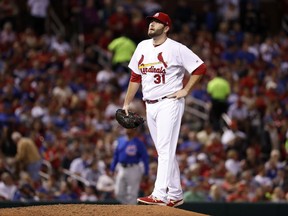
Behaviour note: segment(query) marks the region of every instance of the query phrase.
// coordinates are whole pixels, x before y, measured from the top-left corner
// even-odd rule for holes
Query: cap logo
[[[153,16],[156,17],[160,16],[159,15],[159,13],[157,13]]]

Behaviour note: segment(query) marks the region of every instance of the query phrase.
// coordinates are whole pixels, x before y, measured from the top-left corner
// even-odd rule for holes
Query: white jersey
[[[135,73],[141,75],[142,79],[142,86],[143,100],[155,100],[171,94],[183,88],[183,78],[186,70],[190,74],[204,62],[199,57],[188,48],[182,44],[167,37],[167,40],[161,45],[154,47],[152,39],[145,40],[139,43],[129,63],[129,68]]]

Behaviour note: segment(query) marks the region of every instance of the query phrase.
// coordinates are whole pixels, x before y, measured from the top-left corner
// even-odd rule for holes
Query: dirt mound
[[[150,216],[206,216],[203,214],[197,213],[180,209],[163,206],[139,205],[109,205],[87,204],[57,204],[53,205],[35,206],[6,208],[0,209],[0,215],[3,216],[94,216],[92,215],[103,216]]]

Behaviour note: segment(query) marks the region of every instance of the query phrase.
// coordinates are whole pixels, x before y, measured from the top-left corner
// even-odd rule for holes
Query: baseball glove
[[[125,128],[130,129],[136,128],[144,123],[144,119],[141,116],[134,112],[131,111],[130,110],[128,115],[126,115],[125,110],[122,109],[118,109],[115,114],[115,117],[118,122],[121,126]]]

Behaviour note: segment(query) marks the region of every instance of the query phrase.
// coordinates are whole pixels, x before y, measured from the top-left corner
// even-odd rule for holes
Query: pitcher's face
[[[163,34],[165,29],[165,25],[162,23],[156,20],[152,20],[149,25],[148,32],[148,36],[151,38],[157,37]]]

